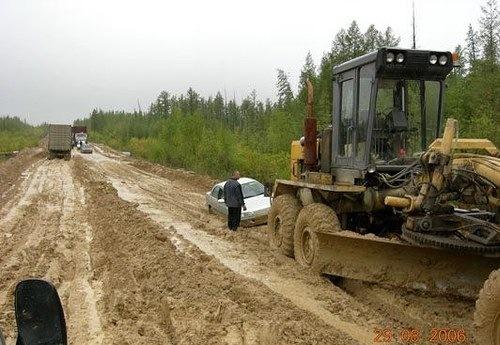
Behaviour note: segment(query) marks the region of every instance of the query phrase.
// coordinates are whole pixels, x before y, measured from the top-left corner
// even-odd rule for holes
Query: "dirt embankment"
[[[8,198],[8,193],[13,194],[15,186],[26,170],[32,163],[42,158],[45,154],[44,150],[41,148],[28,148],[19,152],[19,154],[9,159],[4,160],[0,160],[0,208],[3,204],[2,202]]]

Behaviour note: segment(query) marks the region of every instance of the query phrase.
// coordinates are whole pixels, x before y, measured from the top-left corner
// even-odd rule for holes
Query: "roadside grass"
[[[176,168],[181,168],[208,175],[215,178],[224,179],[228,177],[233,170],[238,170],[245,176],[251,177],[267,184],[272,184],[276,178],[289,178],[289,152],[272,153],[259,151],[240,142],[235,134],[220,126],[206,126],[195,118],[189,123],[176,123],[175,119],[165,120],[157,136],[151,136],[143,138],[132,137],[128,139],[110,132],[103,133],[97,132],[92,132],[91,137],[93,142],[100,142],[120,151],[130,151],[132,155],[142,158],[148,161]],[[193,133],[197,134],[193,138]]]
[[[0,153],[7,153],[24,149],[24,148],[37,146],[40,140],[42,135],[39,131],[33,130],[28,133],[24,132],[18,132],[0,131]]]
[[[33,126],[17,117],[5,116],[0,117],[0,154],[4,153],[8,153],[21,150],[27,147],[32,147],[37,146],[46,131],[46,125]]]

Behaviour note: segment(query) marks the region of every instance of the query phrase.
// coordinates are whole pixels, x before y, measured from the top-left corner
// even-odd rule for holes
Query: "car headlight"
[[[435,54],[431,54],[433,55],[430,55],[429,60],[430,64],[435,65],[438,59],[436,55]]]
[[[394,54],[395,53],[389,52],[386,55],[386,61],[387,63],[391,63],[393,62],[395,57]]]
[[[442,66],[446,65],[446,64],[448,61],[448,57],[445,55],[441,55],[439,58],[439,64]]]
[[[398,53],[396,57],[396,61],[399,63],[402,63],[404,60],[404,54],[402,53]]]

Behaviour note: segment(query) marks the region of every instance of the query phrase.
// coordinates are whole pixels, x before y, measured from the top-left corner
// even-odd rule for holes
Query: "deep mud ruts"
[[[378,329],[390,329],[396,335],[404,329],[416,328],[424,334],[434,327],[464,329],[471,343],[473,301],[395,291],[377,286],[347,281],[334,285],[329,280],[302,269],[292,260],[270,250],[267,246],[264,227],[250,228],[229,234],[224,227],[224,219],[207,213],[204,206],[204,193],[213,181],[209,178],[124,157],[98,147],[92,156],[74,153],[71,161],[45,159],[40,150],[22,154],[0,164],[0,264],[0,326],[4,331],[9,345],[15,343],[12,295],[16,282],[24,277],[41,277],[51,280],[59,290],[67,318],[69,340],[71,344],[357,344],[372,344]]]

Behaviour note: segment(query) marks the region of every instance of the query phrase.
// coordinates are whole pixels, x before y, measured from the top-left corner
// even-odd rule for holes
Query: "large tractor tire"
[[[300,201],[293,194],[284,194],[275,198],[272,203],[271,208],[268,214],[268,236],[270,245],[272,248],[279,249],[285,256],[293,257],[294,249],[293,240],[295,223],[301,207]]]
[[[479,294],[479,298],[476,302],[476,308],[474,316],[475,336],[477,344],[486,345],[500,345],[500,269],[497,269],[490,274]]]
[[[300,212],[295,226],[294,237],[294,252],[296,261],[303,266],[317,271],[321,270],[324,263],[321,258],[319,250],[319,244],[316,232],[326,232],[333,233],[341,230],[340,224],[337,216],[333,209],[325,204],[317,203],[306,205]]]

